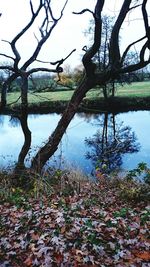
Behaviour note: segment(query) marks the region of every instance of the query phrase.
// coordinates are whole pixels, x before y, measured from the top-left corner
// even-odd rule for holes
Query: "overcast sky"
[[[64,12],[64,16],[54,30],[48,42],[44,46],[38,58],[39,59],[47,61],[55,61],[59,59],[63,58],[68,54],[75,48],[78,50],[64,63],[69,64],[74,67],[80,63],[80,58],[83,53],[82,48],[84,45],[88,45],[88,40],[83,34],[88,24],[89,19],[92,18],[91,13],[86,13],[82,15],[73,15],[71,11],[80,11],[85,8],[90,8],[88,9],[94,10],[96,0],[69,0],[68,4]],[[29,3],[29,0],[0,0],[0,12],[3,14],[0,18],[0,39],[11,41],[16,34],[25,26],[29,19],[31,14]],[[121,42],[124,47],[131,41],[135,41],[139,36],[140,38],[142,30],[144,35],[143,27],[143,23],[140,19],[140,13],[137,9],[136,14],[130,14],[128,17],[126,22],[123,26],[122,33],[124,33],[123,37]],[[24,61],[31,55],[34,48],[37,42],[34,36],[38,31],[37,24],[18,42],[17,47],[22,57],[22,61]],[[105,15],[107,13],[112,16],[116,14],[119,9],[119,5],[124,1],[121,0],[106,0],[106,3],[104,11]],[[0,41],[0,53],[6,53],[12,56],[11,51],[8,43]],[[63,4],[65,0],[53,0],[52,2],[55,4],[54,9],[54,13],[57,17],[60,12],[60,8]],[[7,61],[7,58],[0,58],[1,61]],[[33,3],[37,4],[39,0],[33,0]],[[149,5],[149,11],[150,9],[150,2]],[[139,18],[136,20],[134,19]]]

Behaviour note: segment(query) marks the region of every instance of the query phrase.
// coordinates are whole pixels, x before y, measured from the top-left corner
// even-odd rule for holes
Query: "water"
[[[115,116],[111,114],[90,114],[80,113],[76,115],[70,124],[63,138],[58,150],[49,164],[60,168],[64,166],[82,169],[84,173],[89,174],[97,167],[103,167],[107,166],[110,170],[117,168],[130,169],[135,168],[139,162],[145,162],[150,166],[150,146],[149,142],[150,130],[150,111],[139,111],[135,112],[121,113]],[[6,168],[14,166],[18,159],[18,157],[24,142],[24,137],[19,120],[10,117],[6,115],[0,115],[0,168]],[[32,138],[31,147],[27,156],[26,157],[26,165],[30,166],[31,159],[35,154],[40,146],[42,146],[56,126],[60,118],[60,115],[53,113],[55,114],[37,115],[28,115],[28,126],[32,134]]]

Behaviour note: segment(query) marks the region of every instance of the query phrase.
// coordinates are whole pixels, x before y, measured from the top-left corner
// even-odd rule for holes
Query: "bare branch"
[[[4,65],[6,66],[0,66],[0,69],[5,70],[9,70],[14,72],[14,68],[8,65]]]
[[[139,63],[128,66],[120,70],[120,74],[123,73],[128,73],[136,71],[145,67],[150,63],[150,59],[146,61],[140,61]]]
[[[148,16],[146,8],[147,0],[143,0],[142,9],[143,16],[145,28],[147,39],[148,37],[148,42],[147,46],[150,50],[150,27],[148,23]]]
[[[21,97],[21,94],[17,99],[17,100],[6,105],[10,106],[18,102]]]
[[[145,36],[141,38],[136,41],[135,41],[128,46],[124,52],[121,59],[121,65],[122,65],[128,52],[132,46],[145,39],[147,37]]]
[[[82,48],[82,51],[87,52],[88,49],[86,45]]]
[[[55,72],[58,74],[58,81],[62,80],[61,79],[61,78],[59,74],[59,73],[63,72],[63,68],[61,67],[60,67],[67,58],[72,55],[72,53],[76,51],[76,49],[73,49],[65,58],[54,62],[50,62],[38,60],[35,60],[42,63],[47,63],[53,65],[57,65]]]
[[[148,40],[143,46],[140,52],[140,62],[144,62],[145,51],[146,51],[148,44]]]
[[[17,70],[18,64],[21,58],[19,53],[16,47],[16,43],[22,36],[32,25],[34,22],[40,11],[43,6],[43,4],[41,0],[40,1],[39,5],[35,13],[33,10],[32,1],[30,1],[30,5],[32,13],[32,16],[29,22],[15,37],[11,42],[10,44],[13,52],[16,57],[16,58],[14,66]]]
[[[85,14],[83,13],[88,12],[91,13],[94,17],[94,12],[93,12],[89,9],[83,9],[82,11],[78,12],[71,12],[76,15]]]
[[[0,56],[4,56],[5,57],[13,60],[14,61],[16,59],[3,53],[0,53]]]
[[[51,72],[56,73],[61,72],[64,70],[61,68],[57,69],[56,67],[56,69],[42,68],[34,68],[30,70],[27,72],[27,75],[31,75],[33,73],[41,71],[46,72]]]
[[[95,65],[92,61],[92,59],[99,49],[101,44],[101,39],[102,23],[101,14],[104,4],[105,1],[103,0],[97,0],[97,3],[95,7],[94,17],[95,23],[94,41],[92,47],[88,50],[86,52],[84,56],[83,57],[82,61],[86,71],[87,77],[92,76],[94,76],[93,75],[95,71],[96,66]]]
[[[35,13],[34,12],[32,1],[33,0],[30,0],[30,6],[32,15],[33,17]]]
[[[28,66],[36,60],[39,53],[43,45],[47,40],[51,34],[51,33],[57,24],[58,22],[61,18],[63,14],[64,8],[65,8],[68,1],[68,0],[65,3],[61,11],[61,14],[59,18],[57,19],[54,18],[50,5],[50,0],[48,0],[44,2],[45,17],[44,18],[40,28],[41,38],[41,40],[39,40],[38,44],[35,50],[30,58],[26,61],[22,67],[22,70],[26,70]],[[50,18],[54,21],[52,22],[51,20],[50,22]],[[59,69],[58,73],[60,71]]]
[[[139,55],[140,61],[138,63],[130,65],[119,70],[121,71],[118,72],[122,73],[126,73],[135,71],[140,69],[143,68],[150,63],[150,56],[148,60],[146,60],[144,59],[146,50],[147,49],[148,41],[143,45],[143,46],[140,52],[140,57]]]
[[[51,64],[50,61],[44,61],[36,59],[37,62],[47,64]]]
[[[137,8],[141,6],[141,4],[137,5],[136,5],[130,8],[129,7],[129,11],[130,11]]]
[[[64,59],[64,61],[70,57],[76,50],[77,49],[73,49]]]
[[[131,0],[124,0],[124,3],[123,3],[119,14],[112,31],[110,42],[110,63],[112,68],[118,68],[120,64],[120,56],[119,39],[119,32],[123,22],[126,16],[129,11],[131,2]]]
[[[59,64],[59,65],[63,63],[66,59],[70,57],[72,54],[73,53],[77,50],[75,49],[73,49],[65,58],[54,62],[50,62],[50,64],[54,65]]]
[[[68,0],[66,0],[66,1],[61,11],[61,14],[58,20],[60,20],[62,18],[63,14],[64,11],[68,2]]]
[[[1,41],[4,42],[8,43],[10,46],[11,43],[7,40],[2,39]]]
[[[35,34],[34,32],[34,36],[37,41],[38,44],[39,42],[39,40]]]
[[[50,101],[52,100],[52,98],[44,97],[40,95],[35,94],[39,92],[35,91],[37,92],[34,91],[32,94],[30,91],[30,94],[35,96],[40,99],[40,98],[45,100]],[[46,86],[45,90],[47,88]],[[43,90],[44,90],[44,89],[43,88]]]
[[[45,11],[47,12],[48,11],[53,21],[57,21],[58,20],[54,18],[52,10],[50,6],[50,1],[48,0],[47,2],[47,6],[45,6]]]

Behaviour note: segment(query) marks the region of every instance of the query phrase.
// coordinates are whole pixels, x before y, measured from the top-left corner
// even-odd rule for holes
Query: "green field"
[[[150,82],[137,82],[129,85],[125,85],[123,86],[117,85],[116,96],[123,97],[145,97],[150,96]],[[32,104],[36,103],[48,101],[68,101],[71,97],[73,93],[73,90],[67,91],[69,90],[63,91],[65,90],[61,91],[51,92],[35,93],[31,93],[30,91],[28,98],[29,102],[29,104],[34,103]],[[91,99],[95,98],[102,97],[101,89],[91,89],[87,94],[87,98]],[[8,93],[8,104],[13,103],[19,98],[20,94],[19,92],[15,92],[13,93]],[[15,103],[20,103],[20,98],[19,100]]]
[[[150,82],[148,81],[146,82],[135,82],[129,85],[126,85],[122,87],[120,86],[118,86],[118,88],[116,92],[116,96],[120,96],[133,97],[137,96],[138,97],[143,97],[150,96]]]

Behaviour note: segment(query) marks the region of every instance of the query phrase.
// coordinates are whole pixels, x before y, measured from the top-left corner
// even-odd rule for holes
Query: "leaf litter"
[[[33,266],[49,267],[53,266],[70,267],[87,266],[136,267],[150,267],[150,222],[149,218],[150,212],[150,206],[142,200],[138,203],[128,202],[123,201],[118,195],[116,190],[107,184],[102,186],[99,183],[93,184],[86,182],[81,188],[80,193],[76,193],[69,196],[64,196],[60,194],[54,194],[49,197],[43,197],[41,206],[41,199],[28,198],[28,205],[18,206],[8,202],[3,202],[0,206],[0,228],[1,232],[0,245],[0,267],[28,267]]]

